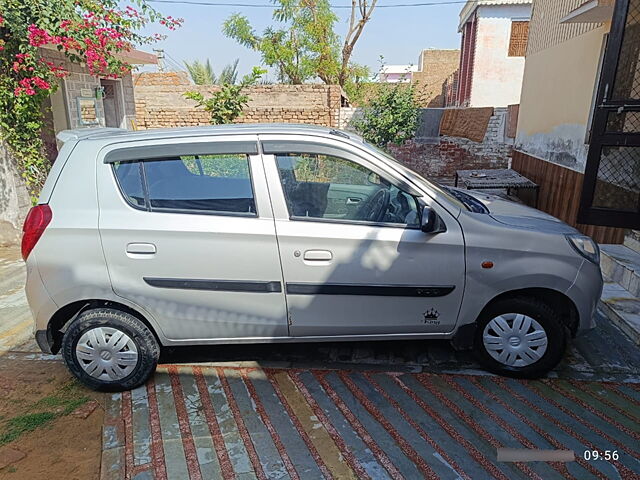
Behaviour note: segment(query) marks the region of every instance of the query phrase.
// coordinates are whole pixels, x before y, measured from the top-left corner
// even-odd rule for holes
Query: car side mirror
[[[428,206],[424,206],[422,210],[421,221],[421,230],[426,233],[438,233],[446,231],[444,227],[443,223],[436,213],[435,210]]]

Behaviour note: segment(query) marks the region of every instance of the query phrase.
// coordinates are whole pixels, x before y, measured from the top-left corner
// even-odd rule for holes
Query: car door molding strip
[[[381,296],[412,297],[440,297],[445,296],[452,292],[456,287],[452,285],[440,286],[391,285],[353,284],[325,284],[303,283],[286,283],[286,293],[300,295],[358,295]]]
[[[267,293],[278,293],[282,292],[282,284],[278,281],[245,281],[223,280],[199,279],[169,278],[161,278],[143,277],[143,279],[148,285],[159,288],[198,290],[238,292]]]

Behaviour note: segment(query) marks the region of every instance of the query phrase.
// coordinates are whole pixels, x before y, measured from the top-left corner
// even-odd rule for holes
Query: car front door
[[[221,138],[172,140],[116,145],[103,152],[104,162],[98,169],[98,184],[100,211],[99,227],[114,292],[147,310],[159,325],[162,333],[169,341],[201,343],[226,339],[288,337],[285,301],[273,218],[261,159],[257,152],[257,137],[237,136]]]
[[[464,288],[465,265],[462,234],[458,223],[445,209],[424,196],[422,200],[436,210],[446,225],[446,232],[425,235],[419,228],[419,192],[385,169],[364,151],[355,152],[337,141],[327,140],[322,143],[301,140],[297,137],[270,138],[261,135],[263,154],[273,207],[285,285],[291,336],[338,336],[451,332],[455,326]]]

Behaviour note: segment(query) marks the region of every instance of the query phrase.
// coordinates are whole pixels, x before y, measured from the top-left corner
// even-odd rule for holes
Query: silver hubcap
[[[491,357],[502,364],[515,367],[522,367],[530,365],[538,361],[545,353],[548,343],[547,334],[541,325],[534,319],[523,314],[509,313],[494,317],[485,327],[483,333],[483,342],[485,348]]]
[[[128,376],[134,369],[138,361],[138,353],[136,345],[130,337],[118,329],[107,327],[98,327],[87,331],[82,335],[76,346],[75,353],[81,367],[91,376],[98,379],[110,381],[120,380]]]

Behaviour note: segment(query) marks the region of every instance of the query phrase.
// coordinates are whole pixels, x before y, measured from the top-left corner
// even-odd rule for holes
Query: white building
[[[532,0],[469,0],[462,9],[460,15],[459,31],[462,35],[462,43],[457,98],[457,105],[476,107],[502,107],[519,103],[523,77],[529,24],[531,14]]]
[[[382,83],[410,83],[412,78],[413,72],[418,72],[418,66],[412,65],[384,65],[381,69],[378,75],[378,81]]]

